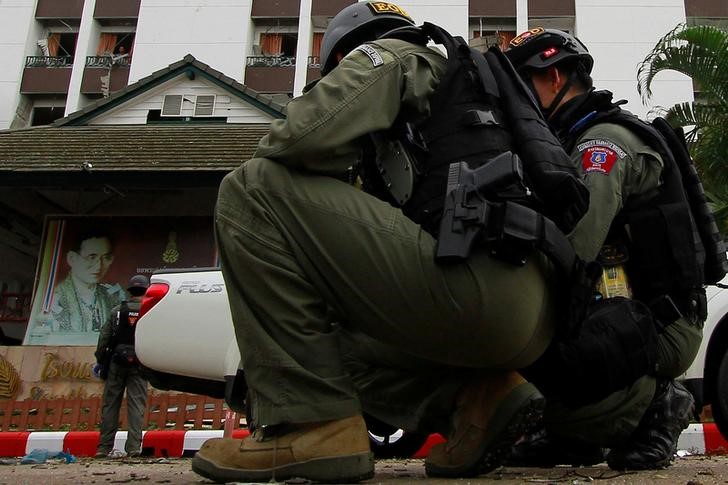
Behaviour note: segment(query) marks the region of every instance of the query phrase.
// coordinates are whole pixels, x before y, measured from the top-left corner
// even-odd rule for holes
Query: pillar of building
[[[575,33],[586,45],[596,60],[592,74],[597,88],[611,90],[616,98],[629,100],[626,108],[639,116],[649,116],[651,109],[657,106],[669,107],[677,103],[693,101],[692,81],[686,76],[675,72],[662,72],[653,83],[653,98],[644,104],[637,90],[637,68],[662,37],[686,19],[684,0],[645,0],[638,2],[627,0],[575,0],[576,21]]]

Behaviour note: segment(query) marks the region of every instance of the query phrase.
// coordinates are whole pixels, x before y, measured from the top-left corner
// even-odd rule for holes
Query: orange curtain
[[[500,31],[498,33],[500,41],[499,42],[499,46],[500,50],[505,51],[508,47],[510,42],[516,35],[515,31]]]
[[[261,39],[260,44],[263,55],[280,55],[282,52],[282,42],[283,38],[281,34],[261,34]]]
[[[323,36],[325,34],[318,32],[314,32],[313,37],[312,49],[312,53],[311,55],[315,57],[319,57],[320,55],[321,47]]]
[[[117,34],[102,33],[100,37],[100,41],[98,47],[96,55],[101,56],[107,54],[113,54],[117,39]]]
[[[60,34],[55,33],[49,35],[48,40],[48,48],[49,56],[53,57],[58,56],[58,53],[60,45]]]

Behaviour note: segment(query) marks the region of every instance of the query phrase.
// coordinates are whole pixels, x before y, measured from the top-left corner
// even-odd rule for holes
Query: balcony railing
[[[64,67],[72,67],[73,63],[73,56],[27,56],[25,67],[47,67],[51,68]]]
[[[320,57],[318,56],[308,56],[308,67],[311,68],[321,68],[321,64]]]
[[[247,58],[247,66],[252,67],[294,67],[296,58],[293,56],[251,56]]]
[[[130,66],[131,60],[127,57],[122,57],[106,55],[107,56],[86,56],[86,67],[97,68],[108,68],[113,65],[120,66]]]

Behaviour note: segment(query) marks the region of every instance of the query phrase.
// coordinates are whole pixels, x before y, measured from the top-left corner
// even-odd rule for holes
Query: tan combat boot
[[[357,482],[374,476],[374,457],[370,451],[367,429],[362,415],[337,420],[315,423],[309,423],[291,426],[287,433],[268,437],[261,429],[244,439],[218,438],[207,440],[195,456],[192,463],[192,470],[205,477],[218,482],[254,482],[274,480],[279,481],[294,477],[324,482]]]
[[[545,403],[543,396],[533,385],[527,382],[516,371],[492,373],[491,374],[463,386],[458,395],[452,421],[452,428],[447,442],[438,444],[432,448],[425,462],[427,475],[435,477],[470,477],[489,472],[502,464],[514,443],[524,434],[539,424]]]

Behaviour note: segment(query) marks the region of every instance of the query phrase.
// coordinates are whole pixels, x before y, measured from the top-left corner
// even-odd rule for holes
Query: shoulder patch
[[[372,63],[373,67],[377,67],[385,63],[380,53],[370,45],[367,44],[363,44],[354,49],[354,51],[359,51],[363,53],[368,56]]]
[[[599,139],[587,141],[578,145],[577,148],[581,155],[582,168],[585,174],[596,172],[606,175],[610,173],[617,159],[623,159],[626,155],[625,151],[617,145],[607,140]]]

